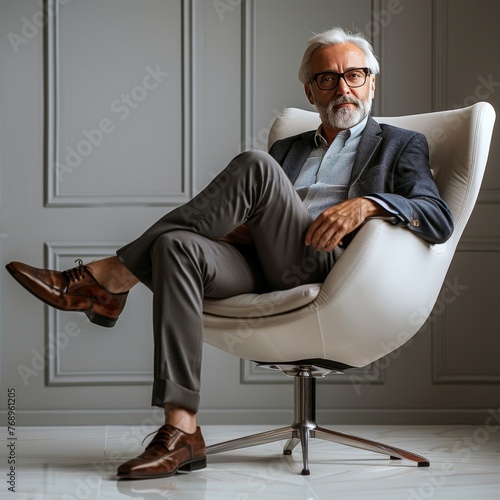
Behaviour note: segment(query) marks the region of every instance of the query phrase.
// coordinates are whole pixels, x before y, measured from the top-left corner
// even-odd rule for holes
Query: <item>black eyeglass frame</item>
[[[343,79],[346,84],[349,88],[358,88],[363,86],[366,82],[367,78],[371,73],[370,68],[366,67],[360,68],[353,68],[348,70],[343,73],[336,73],[331,71],[327,71],[314,74],[309,82],[311,84],[315,82],[320,90],[333,90],[337,88],[340,82],[341,78]],[[344,75],[353,71],[360,71],[360,70],[364,72],[365,78],[362,84],[353,86],[348,83]],[[317,80],[318,76],[328,74],[337,76],[338,78],[337,84],[333,87],[329,88],[322,88],[319,84]]]

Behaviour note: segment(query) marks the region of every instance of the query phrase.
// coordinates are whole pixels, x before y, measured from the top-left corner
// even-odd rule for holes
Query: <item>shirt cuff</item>
[[[398,211],[396,210],[390,205],[385,201],[380,199],[375,196],[364,196],[364,198],[369,199],[375,202],[395,217],[390,217],[390,219],[393,219],[395,224],[396,223],[402,221],[404,221],[404,218],[400,215]]]

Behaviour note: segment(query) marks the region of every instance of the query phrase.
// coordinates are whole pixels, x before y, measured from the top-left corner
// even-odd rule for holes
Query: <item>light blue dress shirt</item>
[[[315,142],[316,146],[311,152],[294,183],[294,187],[314,220],[326,209],[347,199],[351,174],[362,133],[368,121],[368,115],[364,120],[350,129],[343,130],[335,138],[330,146],[321,134],[322,126],[317,129],[315,136]],[[398,215],[397,211],[383,201],[373,196],[365,196],[373,200],[394,215]]]
[[[363,121],[351,128],[340,132],[329,147],[326,140],[321,134],[321,125],[317,131],[315,137],[316,146],[311,152],[303,166],[294,184],[295,189],[303,201],[306,207],[314,219],[326,209],[347,199],[350,178],[362,132],[367,124],[368,116]]]

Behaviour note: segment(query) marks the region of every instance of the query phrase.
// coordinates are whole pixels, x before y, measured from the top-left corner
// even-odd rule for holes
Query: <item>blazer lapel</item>
[[[377,122],[371,117],[369,117],[366,127],[362,134],[352,171],[350,179],[350,190],[351,190],[367,166],[373,156],[381,141],[382,140],[380,136],[382,130]]]
[[[292,145],[289,152],[286,156],[283,163],[283,169],[293,184],[298,176],[302,167],[307,159],[314,145],[314,137],[315,131],[301,135],[300,140],[295,141]]]

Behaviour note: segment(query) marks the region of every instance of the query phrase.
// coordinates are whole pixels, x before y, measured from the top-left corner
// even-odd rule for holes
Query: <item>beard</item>
[[[346,129],[351,128],[361,122],[370,112],[372,105],[372,99],[369,95],[364,101],[353,96],[340,96],[340,97],[332,99],[326,107],[316,104],[317,109],[323,122],[333,128],[340,129]],[[355,105],[354,110],[350,107],[343,107],[337,110],[334,110],[335,106],[345,103],[351,103]]]

